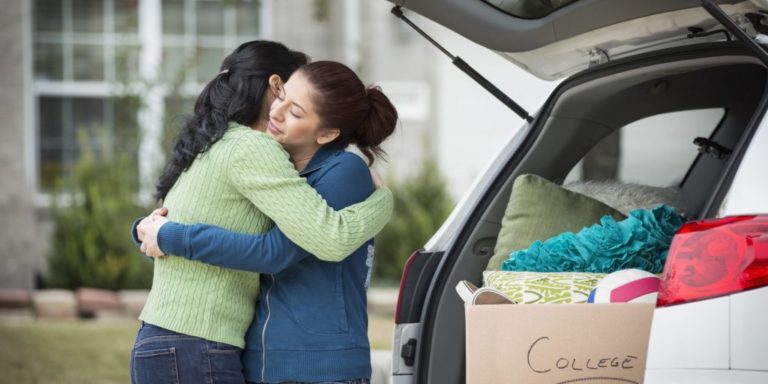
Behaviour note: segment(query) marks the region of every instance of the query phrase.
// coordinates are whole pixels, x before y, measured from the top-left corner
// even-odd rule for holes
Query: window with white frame
[[[34,82],[37,111],[37,162],[39,187],[43,192],[52,190],[58,181],[68,177],[81,152],[78,132],[83,131],[89,138],[88,143],[96,150],[114,151],[119,148],[136,149],[138,132],[135,119],[138,105],[116,95],[116,84],[134,81],[138,78],[139,38],[138,31],[138,8],[136,0],[59,0],[55,1],[37,1],[33,3],[33,36]]]
[[[141,139],[137,116],[141,107],[142,87],[125,87],[130,84],[141,85],[142,40],[163,41],[160,70],[165,102],[164,109],[156,119],[172,133],[179,124],[179,116],[191,113],[192,103],[203,84],[218,73],[218,68],[225,55],[245,41],[256,39],[260,34],[260,1],[254,0],[37,0],[33,2],[33,52],[37,131],[37,175],[40,192],[52,191],[58,180],[67,178],[80,154],[79,132],[85,132],[91,139],[87,142],[97,150],[136,152]],[[161,10],[160,29],[139,29],[141,21],[158,20],[158,16],[144,14],[154,9]],[[148,31],[162,31],[156,36],[141,36]],[[155,7],[141,7],[151,2]],[[108,140],[100,140],[97,136],[106,136]]]
[[[163,74],[167,76],[184,72],[187,82],[205,83],[217,74],[223,58],[243,42],[258,38],[259,34],[260,17],[258,1],[221,1],[163,0],[162,5],[163,61]]]
[[[56,0],[52,1],[35,1],[34,6],[34,77],[36,82],[110,82],[135,79],[137,75],[139,46],[137,0]]]
[[[178,87],[179,91],[167,95],[165,99],[163,125],[167,132],[175,133],[184,120],[184,116],[191,114],[195,99],[202,86],[218,74],[221,63],[225,57],[242,43],[259,38],[261,34],[261,9],[257,0],[224,1],[206,0],[201,1],[187,0],[163,0],[162,5],[162,64],[161,73],[166,84]],[[170,138],[167,134],[162,145],[166,148],[170,145]]]

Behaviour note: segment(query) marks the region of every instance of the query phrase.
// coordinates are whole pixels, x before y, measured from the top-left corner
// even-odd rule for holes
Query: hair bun
[[[394,106],[386,95],[382,92],[380,87],[376,86],[370,86],[366,88],[366,93],[370,106],[367,114],[363,122],[357,131],[354,140],[355,143],[366,156],[372,161],[372,154],[379,156],[384,153],[379,146],[382,142],[394,132],[397,123],[398,115]]]

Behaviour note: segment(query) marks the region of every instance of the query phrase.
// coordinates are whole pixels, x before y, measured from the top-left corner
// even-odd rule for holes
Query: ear
[[[319,145],[324,145],[329,143],[335,140],[340,134],[340,129],[327,128],[329,129],[321,129],[320,134],[316,140]]]
[[[283,82],[279,75],[275,74],[272,74],[268,79],[269,89],[273,95],[278,95],[283,85]]]

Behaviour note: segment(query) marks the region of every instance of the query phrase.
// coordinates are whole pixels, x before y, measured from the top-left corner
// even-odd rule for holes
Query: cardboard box
[[[651,323],[655,305],[646,303],[622,303],[618,304],[548,304],[534,305],[516,304],[466,305],[466,344],[467,384],[530,384],[601,383],[643,383]]]

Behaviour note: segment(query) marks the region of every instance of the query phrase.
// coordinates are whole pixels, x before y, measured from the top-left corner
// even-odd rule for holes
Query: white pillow
[[[602,202],[612,207],[626,215],[631,211],[637,209],[651,209],[661,204],[665,204],[674,207],[678,213],[685,215],[685,208],[680,189],[675,187],[657,187],[632,183],[625,183],[617,180],[591,181],[578,181],[569,183],[563,186],[565,189],[585,195]]]

